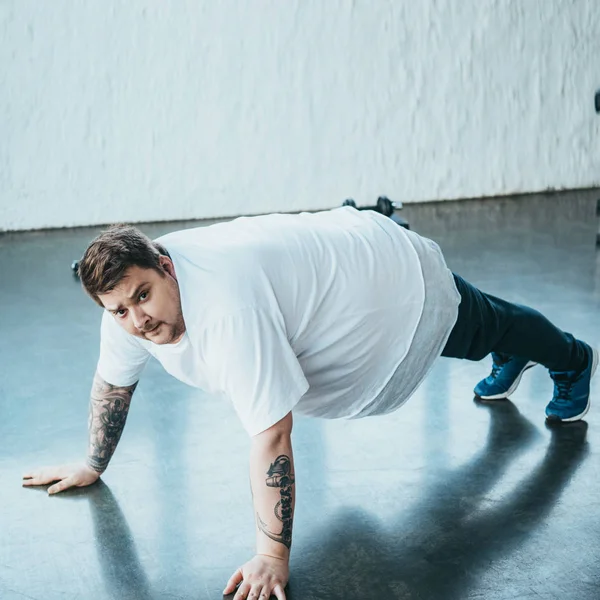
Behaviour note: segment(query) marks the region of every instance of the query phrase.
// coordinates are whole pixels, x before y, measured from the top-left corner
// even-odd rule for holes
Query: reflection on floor
[[[297,503],[289,600],[444,599],[599,599],[600,479],[597,472],[600,419],[594,406],[584,422],[552,429],[545,427],[543,410],[552,393],[551,381],[541,367],[529,371],[511,402],[484,405],[473,402],[472,387],[489,370],[489,362],[473,363],[440,359],[422,387],[404,408],[389,416],[350,422],[327,422],[297,418],[294,433],[297,484]],[[0,595],[1,599],[218,599],[230,574],[253,555],[254,526],[247,472],[248,441],[229,407],[168,377],[156,363],[150,365],[136,393],[124,438],[101,484],[56,496],[20,487],[20,474],[30,467],[80,459],[85,454],[87,405],[98,348],[99,309],[81,292],[68,267],[100,228],[0,235],[0,303],[2,310],[0,405],[0,465],[3,483],[0,508]],[[600,258],[595,246],[597,194],[581,193],[407,206],[402,214],[416,231],[439,241],[450,267],[484,290],[538,308],[561,327],[594,344],[600,345]],[[193,223],[141,226],[152,237]]]

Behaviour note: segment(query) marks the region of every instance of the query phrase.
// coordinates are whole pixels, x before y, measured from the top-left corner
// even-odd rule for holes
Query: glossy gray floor
[[[440,359],[424,385],[405,407],[390,416],[351,422],[328,422],[297,418],[293,437],[297,476],[297,504],[289,600],[370,599],[600,599],[600,415],[598,402],[583,423],[548,429],[542,412],[553,391],[550,379],[540,366],[527,374],[512,401],[483,406],[473,401],[472,387],[489,369],[489,364]],[[123,439],[104,480],[94,486],[48,498],[45,489],[21,489],[21,472],[39,465],[81,460],[85,452],[88,397],[98,349],[100,311],[81,291],[69,268],[99,228],[0,235],[1,376],[0,383],[0,599],[218,599],[230,574],[253,555],[254,525],[246,464],[249,443],[231,408],[175,381],[151,363],[137,391]],[[600,261],[595,245],[597,194],[586,192],[553,196],[408,206],[403,213],[416,231],[440,241],[450,267],[486,291],[536,307],[562,327],[598,346],[600,339]],[[170,224],[141,227],[152,236],[191,224]],[[600,399],[599,376],[594,395]]]

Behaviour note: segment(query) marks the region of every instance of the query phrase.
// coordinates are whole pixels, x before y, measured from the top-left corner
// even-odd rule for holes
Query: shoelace
[[[494,379],[496,378],[500,370],[502,369],[503,365],[499,365],[494,363],[492,367],[491,378]]]
[[[503,362],[498,363],[493,361],[491,376],[492,379],[495,379],[500,371],[510,360],[506,360]]]
[[[561,379],[555,379],[555,384],[558,392],[556,397],[555,402],[563,403],[567,403],[571,401],[571,395],[572,381],[568,379],[563,380]]]

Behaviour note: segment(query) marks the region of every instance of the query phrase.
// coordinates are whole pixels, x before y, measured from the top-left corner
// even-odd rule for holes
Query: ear
[[[169,275],[176,280],[177,280],[173,262],[169,257],[162,255],[159,258],[159,263],[162,269]]]

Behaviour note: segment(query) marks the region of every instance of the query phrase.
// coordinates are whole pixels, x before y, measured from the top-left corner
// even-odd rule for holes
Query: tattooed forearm
[[[275,541],[283,544],[289,549],[291,548],[293,523],[293,495],[294,491],[293,487],[295,482],[294,475],[291,471],[291,462],[289,457],[285,455],[280,455],[270,467],[267,473],[266,486],[280,489],[280,501],[275,505],[274,512],[275,516],[283,524],[281,533],[274,533],[269,530],[266,523],[261,519],[258,513],[256,515],[258,528],[271,539]]]
[[[125,387],[118,387],[107,383],[96,373],[93,384],[91,396],[88,425],[89,433],[88,466],[101,474],[106,469],[120,439],[126,420],[132,396],[137,384]]]

